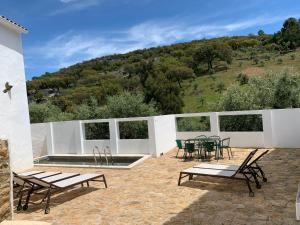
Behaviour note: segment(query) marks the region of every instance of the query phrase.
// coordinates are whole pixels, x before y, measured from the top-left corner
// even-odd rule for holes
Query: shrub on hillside
[[[294,108],[300,106],[300,74],[290,69],[286,69],[282,71],[275,73],[270,73],[263,76],[257,76],[249,78],[248,85],[242,86],[234,85],[228,88],[221,98],[217,105],[216,110],[221,111],[228,111],[251,110],[271,108]],[[241,74],[240,77],[244,77]]]
[[[223,81],[218,81],[216,84],[216,90],[218,93],[222,93],[225,89],[226,91],[225,84]]]
[[[300,107],[300,74],[297,73],[291,70],[285,70],[279,73],[272,73],[262,76],[251,77],[247,85],[240,86],[234,85],[228,88],[219,101],[214,110],[219,111],[229,111],[252,110],[256,110],[272,108],[295,108]],[[247,120],[240,118],[230,117],[232,118],[226,118],[225,122],[224,129],[229,130],[237,129],[242,130],[255,130],[260,131],[261,127],[261,120],[258,118],[247,118]]]
[[[282,58],[278,58],[277,60],[277,64],[282,64],[283,63],[283,59]]]
[[[247,74],[241,73],[239,74],[238,75],[236,79],[239,83],[241,85],[243,85],[248,84],[249,78]]]

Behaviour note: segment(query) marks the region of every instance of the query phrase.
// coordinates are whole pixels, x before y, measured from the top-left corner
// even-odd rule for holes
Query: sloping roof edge
[[[20,33],[28,33],[28,30],[26,28],[19,24],[2,15],[0,15],[0,23],[15,30]]]

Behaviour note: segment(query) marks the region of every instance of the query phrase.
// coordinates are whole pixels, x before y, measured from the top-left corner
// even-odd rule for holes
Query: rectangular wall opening
[[[85,134],[85,139],[88,140],[103,140],[110,139],[109,123],[107,122],[99,122],[95,123],[86,123],[84,124]]]
[[[260,114],[253,114],[249,115],[225,115],[219,116],[220,131],[223,132],[262,132],[263,130],[263,124],[262,115]]]
[[[194,117],[177,117],[176,119],[177,131],[180,132],[209,132],[211,131],[210,122],[210,117],[208,116],[198,116]]]
[[[121,121],[117,124],[119,124],[119,131],[120,139],[148,139],[148,121],[144,121],[144,120],[142,121]]]

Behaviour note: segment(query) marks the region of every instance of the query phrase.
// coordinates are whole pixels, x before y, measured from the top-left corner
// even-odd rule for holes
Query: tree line
[[[255,35],[216,38],[207,40],[199,40],[190,42],[134,51],[129,53],[107,56],[76,64],[53,73],[46,73],[39,77],[34,77],[31,81],[27,81],[27,90],[29,99],[31,122],[56,121],[60,120],[136,116],[143,116],[155,114],[162,114],[181,113],[184,105],[183,98],[183,82],[204,75],[227,69],[233,60],[242,59],[246,57],[256,61],[256,52],[262,50],[284,54],[300,47],[300,19],[290,18],[283,23],[281,30],[272,35],[267,35],[261,30]],[[252,86],[256,78],[248,81],[246,77],[239,78],[244,79],[245,87],[230,87],[219,103],[219,109],[226,110],[236,110],[239,106],[233,103],[242,97],[237,95],[248,95],[244,90]],[[296,100],[268,103],[263,100],[261,102],[257,101],[246,109],[269,107],[297,107]],[[273,81],[269,80],[263,85],[276,85]],[[115,109],[113,103],[125,108],[123,109]],[[126,113],[131,111],[127,106],[133,107],[136,113]],[[132,104],[139,104],[142,108],[137,110]],[[294,85],[289,80],[285,80],[286,85]],[[265,95],[267,93],[258,93],[257,97]],[[123,113],[114,114],[113,109]],[[243,109],[242,102],[237,102],[241,104],[239,109]],[[219,90],[225,89],[220,85]]]

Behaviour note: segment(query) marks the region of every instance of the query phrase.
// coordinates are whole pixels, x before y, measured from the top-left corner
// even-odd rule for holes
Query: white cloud
[[[62,7],[51,12],[50,15],[54,16],[55,15],[62,14],[70,12],[83,10],[99,4],[100,2],[101,4],[101,0],[60,0],[60,2],[64,4]]]
[[[172,21],[150,21],[139,24],[122,31],[118,32],[99,33],[95,32],[85,32],[81,31],[80,34],[73,31],[58,36],[41,46],[35,46],[27,50],[32,61],[34,59],[46,61],[48,66],[52,64],[56,68],[64,67],[85,60],[106,55],[118,53],[124,53],[138,49],[161,45],[171,44],[182,41],[187,41],[195,39],[207,38],[228,35],[232,32],[258,26],[270,24],[284,20],[288,16],[280,17],[269,17],[265,16],[247,20],[230,23],[205,25]]]
[[[146,4],[151,2],[153,0],[138,0],[140,1],[132,0],[59,0],[60,3],[63,3],[63,6],[55,10],[50,13],[51,16],[77,11],[86,10],[84,9],[90,8],[94,6],[97,6],[104,3],[117,4],[117,5],[124,4],[133,4],[131,3],[138,4]]]
[[[60,2],[65,3],[69,3],[74,2],[79,0],[60,0]]]

